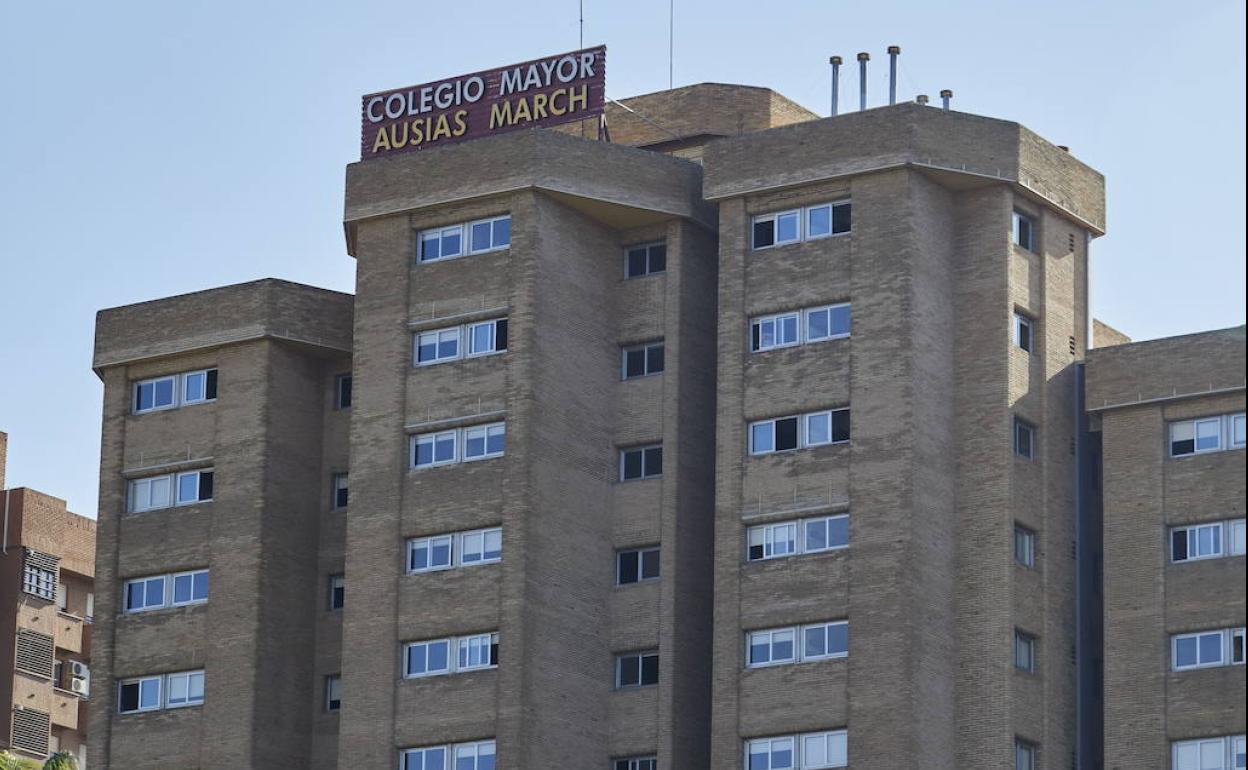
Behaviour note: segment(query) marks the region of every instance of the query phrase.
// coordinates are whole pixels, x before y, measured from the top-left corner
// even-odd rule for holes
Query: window
[[[479,564],[497,562],[501,560],[502,532],[500,528],[489,529],[463,533],[459,536],[461,544],[459,552],[459,562],[461,566],[468,566]]]
[[[1033,458],[1034,454],[1035,428],[1030,424],[1017,417],[1014,420],[1014,451],[1017,456],[1029,459]]]
[[[1172,635],[1172,667],[1174,671],[1230,665],[1239,665],[1244,663],[1244,628],[1232,628],[1201,632]]]
[[[850,409],[843,408],[803,415],[770,419],[751,423],[749,427],[749,451],[752,456],[828,444],[844,443],[850,440]]]
[[[56,596],[57,574],[55,570],[50,570],[26,561],[23,567],[23,591],[52,602]]]
[[[123,714],[200,705],[204,702],[204,671],[198,670],[143,677],[120,681],[118,689],[118,711]]]
[[[132,480],[129,485],[130,512],[138,512],[169,507],[173,505],[183,505],[211,501],[213,493],[214,472],[210,470],[199,470]]]
[[[1037,750],[1035,745],[1021,739],[1015,739],[1015,770],[1036,770],[1037,766],[1036,761]]]
[[[202,704],[204,699],[204,673],[200,671],[169,674],[166,679],[167,691],[166,708],[174,708]]]
[[[747,633],[747,667],[759,667],[824,659],[845,657],[848,653],[848,621],[832,621],[794,627],[761,630]]]
[[[1015,211],[1013,214],[1013,242],[1017,245],[1029,251],[1035,251],[1034,246],[1034,226],[1033,219],[1022,213]]]
[[[1036,665],[1036,637],[1016,629],[1014,635],[1014,664],[1016,669],[1028,673],[1034,673]]]
[[[1246,767],[1245,746],[1245,736],[1239,735],[1172,742],[1172,770],[1241,770]]]
[[[1014,313],[1014,344],[1019,348],[1029,353],[1033,352],[1033,321],[1026,316],[1019,313]]]
[[[502,456],[505,448],[505,423],[496,423],[488,425],[478,426],[462,429],[463,437],[463,461],[465,462]]]
[[[846,730],[816,732],[793,736],[775,737],[749,740],[745,741],[745,760],[747,770],[822,770],[826,768],[840,768],[848,766]]]
[[[324,692],[325,690],[325,710],[329,712],[335,712],[341,710],[341,676],[336,674],[325,677]]]
[[[417,573],[451,568],[453,564],[453,551],[454,535],[413,539],[408,541],[408,573]]]
[[[851,320],[851,307],[849,303],[843,303],[824,307],[809,309],[805,311],[804,341],[808,343],[826,340],[844,338],[850,336]]]
[[[651,756],[649,757],[641,757],[623,758],[612,760],[612,770],[657,770],[658,766],[656,757]]]
[[[433,433],[416,435],[411,438],[412,468],[422,468],[499,457],[505,454],[505,423],[495,423]]]
[[[331,491],[331,509],[336,510],[342,509],[347,507],[349,499],[348,473],[337,473],[332,476]]]
[[[330,575],[328,581],[328,610],[338,610],[343,608],[345,599],[345,576],[341,574]]]
[[[797,345],[799,344],[800,313],[786,313],[752,320],[752,350],[756,352]]]
[[[407,749],[401,752],[400,770],[495,770],[495,741],[487,740],[459,744]]]
[[[510,215],[424,230],[418,234],[418,262],[430,262],[448,259],[468,254],[482,253],[507,248],[510,244]]]
[[[1240,413],[1173,422],[1169,425],[1170,456],[1177,457],[1244,447],[1244,414]]]
[[[752,221],[752,245],[755,250],[851,232],[851,203],[847,200],[809,206],[804,208],[755,216]]]
[[[137,414],[214,401],[217,397],[217,369],[213,368],[165,376],[136,382],[133,387],[133,413]]]
[[[660,242],[656,243],[633,246],[626,249],[625,272],[625,278],[632,278],[665,272],[666,266],[666,243]]]
[[[124,592],[124,611],[130,613],[175,606],[183,606],[207,602],[209,591],[209,573],[206,569],[126,580]]]
[[[747,531],[747,560],[753,561],[846,548],[849,542],[849,527],[848,514],[838,514],[795,521],[788,521],[751,527]]]
[[[665,354],[663,342],[652,343],[624,348],[622,352],[622,379],[628,379],[663,373],[665,366]]]
[[[637,480],[662,476],[663,457],[661,445],[654,445],[621,450],[620,455],[620,476],[622,481]]]
[[[340,374],[335,379],[335,408],[340,410],[350,408],[352,401],[352,386],[353,382],[351,374]]]
[[[620,689],[647,686],[658,685],[659,657],[657,652],[644,652],[619,655],[616,658],[616,687]]]
[[[405,678],[416,678],[462,672],[498,666],[498,632],[469,635],[461,638],[451,638],[408,643],[404,645]]]
[[[486,633],[462,638],[458,640],[458,650],[457,671],[463,671],[493,667],[498,665],[498,633]]]
[[[1014,558],[1017,563],[1026,567],[1033,567],[1035,563],[1035,533],[1027,528],[1016,524],[1014,530]]]
[[[1191,561],[1241,555],[1245,553],[1245,521],[1241,519],[1171,528],[1170,540],[1171,559],[1175,562]]]
[[[658,579],[660,575],[660,550],[658,546],[650,548],[626,550],[617,552],[617,586]]]
[[[477,357],[506,351],[508,344],[508,319],[502,318],[473,323],[465,325],[421,332],[414,335],[414,365],[425,366],[463,358]]]

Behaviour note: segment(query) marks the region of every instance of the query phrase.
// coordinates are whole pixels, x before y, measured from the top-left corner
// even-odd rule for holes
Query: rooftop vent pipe
[[[888,47],[887,51],[890,59],[889,94],[889,102],[890,106],[896,104],[897,79],[897,59],[901,50],[899,46],[894,45]]]
[[[929,101],[929,96],[925,94],[921,94],[916,97],[916,101],[918,104],[926,106]]]
[[[942,107],[947,112],[950,108],[950,103],[953,93],[951,89],[945,89],[940,92],[940,96],[942,100]]]
[[[860,111],[866,110],[867,101],[867,63],[870,58],[869,53],[865,52],[861,52],[857,54],[857,59],[859,63],[860,75]]]
[[[838,113],[839,99],[839,70],[843,60],[841,56],[832,56],[829,60],[832,71],[831,98],[831,104],[830,115],[835,117]]]

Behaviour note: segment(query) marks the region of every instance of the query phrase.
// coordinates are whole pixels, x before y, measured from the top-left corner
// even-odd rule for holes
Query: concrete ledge
[[[1092,349],[1087,354],[1086,403],[1089,411],[1094,411],[1245,390],[1245,326],[1220,330]]]

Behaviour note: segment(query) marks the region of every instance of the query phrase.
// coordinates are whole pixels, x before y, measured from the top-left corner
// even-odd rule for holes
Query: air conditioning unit
[[[85,679],[76,677],[71,679],[70,690],[74,693],[80,696],[85,697],[89,696],[89,682]]]
[[[90,675],[90,671],[88,665],[80,661],[70,661],[71,671],[71,676],[75,678],[85,679],[89,679]]]

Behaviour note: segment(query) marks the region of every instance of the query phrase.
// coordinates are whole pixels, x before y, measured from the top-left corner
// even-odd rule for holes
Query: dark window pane
[[[498,247],[510,244],[510,215],[499,220],[495,220],[493,224],[493,246]]]
[[[647,264],[647,250],[643,248],[629,250],[627,256],[627,276],[632,277],[641,276],[646,274]]]
[[[769,221],[755,222],[753,226],[753,248],[759,248],[769,246],[774,244],[774,238],[775,224],[774,220],[767,220]]]
[[[496,322],[495,337],[495,351],[503,351],[507,350],[508,342],[508,319],[502,319]]]
[[[647,579],[659,578],[660,573],[660,553],[657,549],[641,553],[641,579]]]
[[[637,582],[638,578],[638,560],[639,554],[635,551],[629,551],[627,552],[621,552],[618,556],[618,580],[619,584],[628,584]]]
[[[645,463],[644,476],[657,476],[662,474],[662,468],[663,460],[661,447],[653,447],[645,450]]]
[[[499,660],[499,646],[498,642],[492,642],[490,646],[490,665],[497,665]]]
[[[619,664],[620,669],[619,674],[619,686],[630,686],[639,684],[640,680],[640,660],[638,656],[625,656],[620,659]]]
[[[1188,553],[1187,544],[1188,546],[1188,540],[1186,531],[1176,531],[1172,533],[1172,559],[1175,561],[1181,561],[1187,559]]]
[[[666,244],[657,244],[649,247],[649,260],[648,269],[650,273],[659,273],[665,271],[666,263]]]
[[[849,538],[849,523],[848,518],[836,518],[829,521],[829,546],[843,546],[848,544]]]
[[[752,545],[749,547],[748,558],[751,560],[763,559],[764,555],[764,546],[760,544],[758,545]]]
[[[850,410],[846,409],[836,410],[832,412],[832,438],[833,442],[842,442],[850,440]]]
[[[647,349],[646,353],[647,359],[646,369],[649,374],[656,374],[664,371],[665,363],[665,350],[663,345],[654,345]]]
[[[199,476],[199,491],[198,500],[209,500],[213,498],[214,472],[201,472]]]
[[[1194,439],[1189,439],[1172,442],[1172,455],[1176,455],[1192,454],[1195,450],[1195,444]]]
[[[624,453],[624,464],[623,475],[624,479],[636,479],[641,477],[642,469],[642,450],[633,450]]]
[[[145,397],[145,390],[144,386],[140,385],[135,387],[135,402],[134,407],[135,411],[140,411],[150,405],[150,394]]]
[[[625,377],[631,378],[641,376],[645,374],[645,351],[641,349],[636,350],[630,350],[625,352]]]
[[[348,504],[348,489],[346,486],[335,489],[335,499],[334,503],[335,507],[340,508],[346,507]]]
[[[120,692],[120,711],[130,711],[137,710],[139,706],[139,683],[132,683],[122,684]]]
[[[659,661],[658,655],[648,655],[642,657],[641,668],[641,685],[653,685],[658,683]]]
[[[215,399],[217,396],[218,370],[212,369],[207,371],[206,375],[205,398],[209,400]]]
[[[775,425],[775,447],[776,451],[781,451],[791,449],[795,449],[798,445],[798,418],[794,417],[776,420]]]
[[[760,324],[754,323],[756,324],[752,324],[751,337],[752,338],[751,345],[752,350],[757,351],[760,349]]]
[[[847,205],[833,206],[833,233],[844,233],[851,231],[851,205]]]
[[[614,764],[614,770],[630,770],[628,760],[616,760]]]

